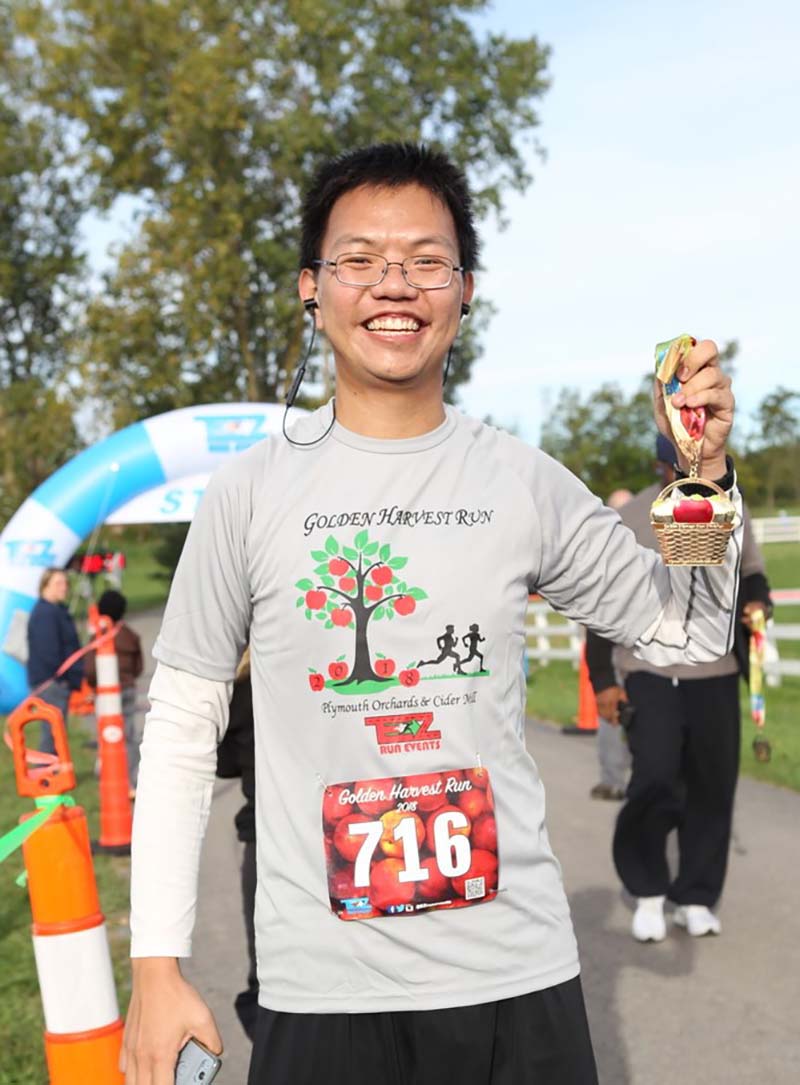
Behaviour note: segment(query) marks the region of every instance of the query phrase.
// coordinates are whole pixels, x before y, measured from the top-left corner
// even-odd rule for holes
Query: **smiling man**
[[[199,851],[210,802],[216,745],[225,729],[232,678],[245,644],[251,644],[256,746],[258,883],[255,919],[261,1002],[249,1085],[357,1085],[382,1081],[434,1085],[591,1085],[597,1077],[580,986],[578,956],[560,871],[547,839],[543,785],[522,737],[526,702],[522,663],[528,593],[537,590],[559,610],[657,663],[707,661],[726,652],[738,558],[736,534],[725,566],[696,578],[691,569],[668,569],[571,475],[539,451],[443,405],[443,371],[473,293],[477,245],[466,181],[447,158],[420,146],[389,144],[353,151],[323,165],[304,204],[299,298],[331,345],[336,363],[336,399],[276,439],[267,439],[225,466],[212,481],[189,533],[154,654],[158,660],[142,752],[134,836],[132,903],[134,987],[125,1039],[126,1080],[134,1085],[169,1085],[178,1048],[192,1034],[217,1051],[222,1045],[209,1010],[180,974],[178,959],[190,953]],[[719,371],[716,346],[707,340],[694,347],[679,375],[685,403],[708,410],[704,470],[737,495],[723,449],[734,411],[730,383]],[[462,672],[445,654],[419,668],[444,627],[454,645],[481,631],[481,669]]]

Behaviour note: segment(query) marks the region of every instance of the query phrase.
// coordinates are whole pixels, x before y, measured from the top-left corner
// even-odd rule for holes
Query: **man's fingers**
[[[698,342],[685,357],[683,365],[678,371],[677,375],[679,380],[683,382],[705,367],[711,366],[718,367],[719,355],[717,344],[711,340],[704,340]]]

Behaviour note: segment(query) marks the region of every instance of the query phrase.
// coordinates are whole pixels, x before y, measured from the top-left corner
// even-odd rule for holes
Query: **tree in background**
[[[623,487],[636,492],[655,481],[653,466],[655,445],[655,428],[652,403],[652,378],[647,377],[636,392],[629,396],[615,383],[604,383],[597,389],[584,394],[568,387],[561,390],[542,430],[541,448],[570,469],[594,492],[605,499],[615,489]]]
[[[765,503],[770,511],[774,510],[778,501],[795,502],[800,501],[800,419],[798,415],[800,393],[780,386],[763,398],[753,416],[754,427],[748,441],[745,489],[748,481],[754,489],[755,500]]]
[[[35,94],[81,134],[98,208],[110,208],[123,193],[141,200],[138,235],[118,253],[118,263],[88,313],[85,372],[95,393],[113,405],[117,423],[194,401],[229,399],[272,400],[283,393],[302,350],[305,328],[295,289],[300,196],[311,172],[324,156],[381,139],[425,139],[449,152],[471,177],[480,213],[502,212],[504,190],[524,190],[530,181],[520,145],[539,124],[533,103],[546,91],[547,50],[536,39],[514,40],[495,34],[479,39],[467,18],[488,8],[485,0],[287,0],[244,4],[230,0],[166,0],[154,5],[115,0],[17,3],[19,29],[28,36]],[[477,322],[465,325],[450,388],[465,380],[477,351]]]
[[[570,469],[595,493],[605,499],[616,488],[627,488],[635,493],[656,481],[654,470],[656,428],[653,416],[653,377],[648,375],[633,394],[627,395],[616,383],[608,382],[584,395],[572,388],[562,388],[543,428],[540,441],[542,449]],[[720,362],[730,375],[735,370],[734,361],[739,351],[738,341],[730,340],[720,351]]]
[[[45,112],[28,109],[23,105],[23,74],[7,50],[11,38],[7,9],[0,16],[0,525],[4,524],[29,493],[77,450],[79,444],[73,421],[73,408],[68,385],[70,335],[76,320],[74,296],[84,265],[77,246],[77,229],[84,208],[65,147]]]

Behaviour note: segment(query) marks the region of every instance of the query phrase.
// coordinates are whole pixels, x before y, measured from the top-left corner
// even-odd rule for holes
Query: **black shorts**
[[[406,1011],[352,1014],[301,1014],[259,1009],[248,1085],[597,1085],[597,1076],[580,981],[579,977],[544,990],[497,1002],[432,1011]]]

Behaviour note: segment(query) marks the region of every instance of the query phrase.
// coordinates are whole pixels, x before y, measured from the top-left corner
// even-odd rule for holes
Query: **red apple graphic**
[[[329,882],[329,889],[330,895],[339,901],[364,895],[362,890],[357,892],[354,885],[352,871],[344,869],[333,874]]]
[[[376,585],[383,586],[387,585],[391,582],[393,575],[392,569],[385,565],[380,565],[371,570],[370,577]]]
[[[447,801],[444,789],[444,782],[441,773],[429,773],[406,778],[404,782],[406,786],[414,786],[418,788],[428,788],[431,793],[416,795],[417,808],[421,811],[428,812],[442,806]]]
[[[379,677],[388,677],[392,676],[396,668],[396,664],[394,660],[386,658],[378,658],[374,664],[374,670]]]
[[[380,842],[380,847],[385,854],[391,857],[402,858],[404,853],[404,842],[395,838],[395,830],[402,820],[413,819],[417,843],[421,845],[425,837],[425,827],[420,817],[416,814],[394,809],[390,809],[381,815],[381,821],[384,827]]]
[[[334,576],[342,576],[346,574],[350,567],[347,561],[340,557],[336,557],[329,561],[328,567],[330,574]]]
[[[365,839],[364,835],[350,834],[350,827],[355,824],[367,822],[374,819],[366,815],[357,813],[351,813],[338,821],[333,837],[335,848],[344,859],[354,862]]]
[[[325,605],[327,598],[325,592],[318,590],[308,590],[305,597],[306,605],[309,609],[316,610],[322,609]]]
[[[416,609],[416,602],[411,595],[400,595],[393,603],[396,613],[402,616],[410,615]]]
[[[488,805],[486,791],[473,787],[472,790],[460,793],[458,797],[458,804],[471,820],[475,820],[488,810]]]
[[[357,781],[353,786],[354,793],[363,792],[375,792],[385,796],[365,800],[358,803],[360,810],[373,817],[379,816],[396,805],[396,799],[392,798],[390,792],[396,780],[390,778],[378,779],[380,780],[362,781]]]
[[[485,877],[485,888],[487,893],[497,887],[497,871],[498,863],[495,855],[485,850],[477,849],[473,851],[471,864],[469,870],[463,875],[452,879],[453,888],[462,898],[466,893],[465,884],[466,880],[481,877]]]
[[[435,853],[435,824],[438,818],[447,813],[458,813],[462,818],[465,812],[457,807],[450,805],[446,805],[440,807],[430,814],[427,821],[426,830],[426,844],[430,852]],[[448,828],[448,836],[459,835],[469,836],[471,831],[471,823],[467,817],[467,824],[462,827],[455,827],[451,824]]]
[[[370,873],[370,881],[369,898],[373,906],[381,910],[385,910],[392,905],[401,905],[410,903],[413,899],[415,891],[415,882],[399,882],[399,875],[405,868],[404,862],[396,858],[389,858],[373,864]]]
[[[430,857],[421,861],[421,867],[428,871],[428,878],[416,884],[417,894],[424,900],[441,900],[446,899],[450,888],[450,881],[440,872],[435,857]]]
[[[351,612],[349,609],[337,608],[330,613],[331,622],[336,626],[344,627],[351,623]]]
[[[380,600],[383,595],[383,588],[377,585],[367,585],[365,589],[365,595],[367,599],[374,602]]]
[[[420,671],[416,668],[410,668],[399,671],[399,680],[402,685],[408,687],[416,686],[420,680]]]
[[[473,827],[472,842],[474,848],[486,850],[495,853],[497,850],[497,834],[496,821],[493,815],[488,813],[483,815],[478,819]]]
[[[309,682],[310,688],[314,691],[320,691],[324,689],[325,683],[324,676],[319,673],[313,673],[309,675]]]
[[[486,790],[489,780],[488,773],[485,768],[480,767],[466,770],[466,776],[475,786]]]
[[[336,823],[346,814],[352,813],[352,807],[348,804],[339,802],[341,794],[346,789],[339,785],[336,785],[326,788],[323,798],[323,817],[326,822],[331,823]]]
[[[678,501],[673,512],[674,522],[685,523],[707,523],[713,519],[713,507],[709,501],[698,494]]]
[[[338,681],[345,679],[349,672],[349,667],[344,661],[336,661],[329,664],[328,668],[328,672],[331,678]]]
[[[355,588],[356,582],[353,577],[342,577],[339,581],[339,586],[342,591],[349,592]]]

